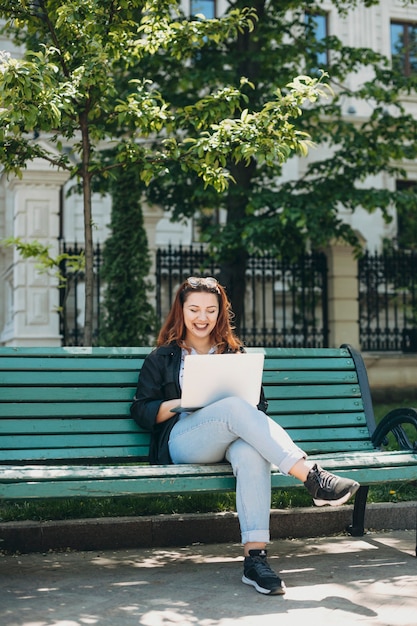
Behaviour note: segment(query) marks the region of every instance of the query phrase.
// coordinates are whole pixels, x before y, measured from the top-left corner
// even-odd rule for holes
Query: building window
[[[305,12],[305,23],[307,34],[307,38],[311,37],[315,44],[307,48],[308,68],[309,73],[315,72],[328,66],[328,51],[326,45],[325,40],[328,35],[328,15],[325,13],[315,13]]]
[[[417,72],[417,25],[411,23],[391,22],[391,52],[393,69],[406,76],[409,76]]]
[[[216,17],[216,0],[190,0],[190,15],[194,16],[198,14],[202,14],[208,19],[212,19]]]

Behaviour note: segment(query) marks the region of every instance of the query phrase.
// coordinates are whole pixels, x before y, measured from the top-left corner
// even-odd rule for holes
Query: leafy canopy
[[[174,176],[177,168],[182,175],[196,177],[205,190],[210,187],[217,193],[225,192],[235,179],[233,166],[248,165],[255,159],[266,166],[285,162],[292,153],[305,155],[309,146],[309,134],[298,127],[303,105],[320,99],[328,92],[322,77],[292,76],[285,82],[276,82],[270,98],[250,107],[250,93],[256,87],[242,70],[230,80],[207,87],[203,79],[184,101],[167,97],[158,67],[167,59],[187,68],[209,46],[219,50],[224,42],[231,42],[255,32],[259,17],[255,7],[235,6],[221,19],[185,19],[176,0],[32,0],[3,0],[0,6],[0,18],[5,20],[4,31],[25,47],[23,58],[12,58],[4,53],[0,60],[0,162],[6,172],[20,176],[28,161],[41,157],[54,166],[67,170],[83,195],[85,252],[85,344],[91,345],[93,317],[93,241],[91,200],[94,181],[109,178],[117,168],[136,166],[139,178],[147,184],[156,179]]]
[[[247,82],[242,86],[248,116],[258,111],[275,98],[276,86],[293,84],[293,77],[306,73],[319,77],[321,71],[326,71],[332,91],[331,97],[310,100],[302,105],[302,115],[297,120],[297,132],[305,132],[318,149],[310,151],[308,159],[283,172],[284,158],[265,158],[248,150],[249,159],[244,158],[229,165],[237,185],[230,185],[220,194],[213,193],[188,174],[184,176],[179,168],[152,184],[150,198],[174,212],[174,219],[180,220],[200,212],[202,236],[221,260],[237,258],[241,250],[253,252],[294,253],[308,246],[323,246],[337,236],[357,245],[356,234],[341,216],[362,209],[371,213],[380,210],[388,223],[392,218],[393,210],[408,207],[414,200],[408,189],[395,187],[391,182],[408,178],[407,165],[417,158],[417,125],[410,102],[416,91],[417,76],[403,76],[381,52],[370,48],[351,46],[330,32],[320,39],[315,28],[315,16],[326,16],[321,2],[292,0],[256,0],[250,3],[258,17],[251,31],[213,46],[210,41],[188,61],[187,68],[166,57],[154,57],[154,75],[158,76],[160,89],[166,99],[180,103],[189,100],[202,83],[207,90],[220,89],[243,75]],[[335,25],[356,8],[362,15],[379,3],[375,0],[366,1],[334,0],[326,5],[331,11],[331,24]],[[192,135],[198,130],[190,121],[188,131]],[[244,6],[245,0],[232,3],[235,8]],[[288,155],[303,154],[293,150]]]
[[[220,42],[254,30],[257,18],[254,8],[233,9],[225,17],[215,20],[186,20],[181,14],[175,0],[153,1],[73,0],[63,3],[56,0],[40,0],[36,3],[5,0],[0,9],[0,17],[6,20],[6,30],[28,48],[21,60],[2,54],[0,69],[0,161],[7,171],[20,175],[27,161],[40,157],[59,167],[67,169],[73,177],[98,174],[109,175],[116,166],[135,163],[143,181],[149,183],[155,176],[168,171],[171,163],[179,163],[182,170],[195,172],[206,185],[213,185],[216,190],[224,191],[231,180],[228,162],[247,162],[255,155],[262,163],[284,162],[293,151],[304,155],[309,145],[308,134],[297,129],[294,122],[301,114],[301,106],[306,100],[315,101],[325,93],[325,86],[320,78],[301,77],[289,83],[286,92],[275,89],[269,102],[255,111],[244,108],[247,97],[241,87],[252,88],[244,77],[202,95],[196,91],[193,103],[175,107],[162,94],[149,69],[149,58],[165,54],[184,63],[209,42],[216,47]],[[110,162],[102,155],[103,142],[113,144],[115,154]],[[59,153],[34,140],[34,134],[43,134]],[[186,132],[191,124],[197,133],[191,137]],[[88,168],[81,168],[88,150]],[[81,134],[88,127],[88,139]],[[61,151],[70,144],[71,151]]]

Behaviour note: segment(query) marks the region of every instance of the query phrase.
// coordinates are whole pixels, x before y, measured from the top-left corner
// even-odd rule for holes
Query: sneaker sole
[[[319,507],[327,505],[332,506],[339,506],[343,504],[349,500],[356,492],[360,487],[359,483],[354,483],[350,489],[345,495],[340,498],[336,500],[331,500],[313,499],[314,504]]]
[[[274,590],[270,590],[265,588],[260,587],[254,580],[247,578],[244,574],[242,577],[242,582],[245,584],[252,586],[260,593],[266,595],[283,595],[287,592],[286,591],[285,585]]]

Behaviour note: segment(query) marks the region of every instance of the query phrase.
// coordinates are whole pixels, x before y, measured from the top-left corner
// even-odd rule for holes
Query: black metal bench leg
[[[355,496],[353,513],[352,520],[352,525],[347,527],[347,531],[350,535],[355,536],[363,536],[365,532],[364,525],[365,512],[369,486],[360,486],[360,487]]]

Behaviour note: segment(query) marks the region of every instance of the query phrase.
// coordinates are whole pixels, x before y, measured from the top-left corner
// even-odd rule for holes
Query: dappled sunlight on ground
[[[357,539],[344,536],[314,539],[276,540],[269,547],[270,565],[283,576],[287,586],[287,595],[266,597],[241,583],[242,563],[242,549],[239,544],[197,545],[170,549],[145,549],[96,552],[63,552],[23,555],[1,555],[0,560],[0,622],[1,626],[250,626],[297,626],[305,621],[310,626],[334,625],[350,626],[354,623],[376,626],[415,626],[417,571],[417,562],[413,554],[415,543],[415,531],[397,531],[389,533],[373,533]]]

